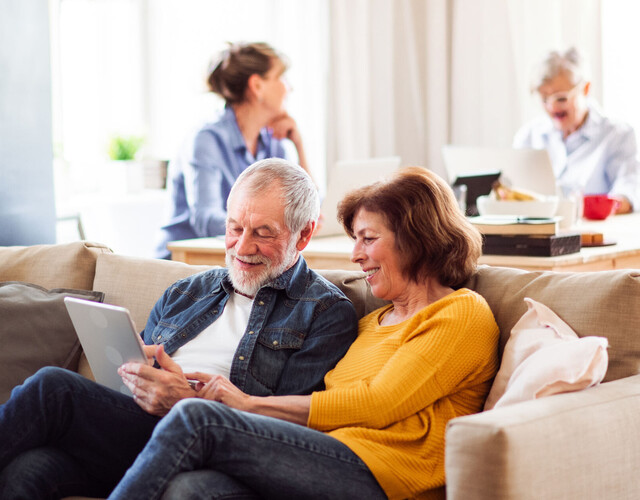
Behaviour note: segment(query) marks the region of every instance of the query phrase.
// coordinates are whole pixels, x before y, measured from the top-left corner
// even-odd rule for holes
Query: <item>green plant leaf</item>
[[[108,154],[110,159],[118,161],[125,160],[133,160],[142,145],[144,141],[144,138],[139,136],[113,136],[110,140],[108,150]]]

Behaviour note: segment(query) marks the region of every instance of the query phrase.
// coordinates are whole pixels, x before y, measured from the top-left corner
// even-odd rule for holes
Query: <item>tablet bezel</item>
[[[64,302],[96,381],[101,384],[124,394],[133,395],[123,382],[116,369],[126,362],[147,362],[142,343],[128,310],[122,307],[69,297],[65,297]]]

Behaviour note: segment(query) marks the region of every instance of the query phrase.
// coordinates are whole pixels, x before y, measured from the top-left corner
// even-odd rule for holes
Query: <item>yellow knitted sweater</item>
[[[365,462],[390,499],[443,497],[445,426],[451,418],[480,411],[498,367],[498,328],[486,302],[479,294],[467,289],[460,289],[424,308],[412,318],[394,326],[380,326],[380,320],[393,306],[385,306],[360,319],[358,337],[342,360],[325,377],[326,391],[312,393],[308,426],[325,432],[344,443]]]

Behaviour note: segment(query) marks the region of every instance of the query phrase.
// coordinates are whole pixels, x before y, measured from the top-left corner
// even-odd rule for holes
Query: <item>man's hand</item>
[[[154,345],[147,345],[143,344],[142,347],[147,359],[147,364],[151,366],[153,366],[154,365],[156,353],[158,346]]]
[[[230,407],[241,410],[248,411],[252,411],[250,406],[251,396],[243,392],[239,389],[225,377],[220,375],[211,375],[198,372],[196,373],[190,373],[186,375],[189,379],[199,381],[196,385],[197,392],[197,396],[204,399],[221,402]]]
[[[633,207],[628,199],[624,196],[613,196],[619,202],[615,210],[614,214],[625,214],[631,212]]]
[[[162,345],[144,347],[145,353],[149,359],[155,358],[161,369],[154,368],[148,364],[140,363],[126,363],[119,368],[118,372],[124,383],[131,391],[137,404],[144,410],[151,414],[158,416],[163,416],[181,399],[197,396],[195,390],[191,388],[179,365],[166,354]]]

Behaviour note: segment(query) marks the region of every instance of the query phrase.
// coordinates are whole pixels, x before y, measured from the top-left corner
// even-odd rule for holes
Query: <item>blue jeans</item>
[[[179,402],[159,423],[147,445],[111,495],[109,499],[160,499],[168,488],[165,498],[272,498],[383,499],[387,497],[363,461],[341,442],[319,431],[273,418],[237,411],[220,403],[190,399]]]
[[[70,371],[49,367],[41,370],[13,390],[10,400],[0,407],[0,496],[3,500],[23,498],[44,499],[74,495],[107,496],[146,444],[159,418],[148,414],[138,407],[132,398],[106,388]]]

